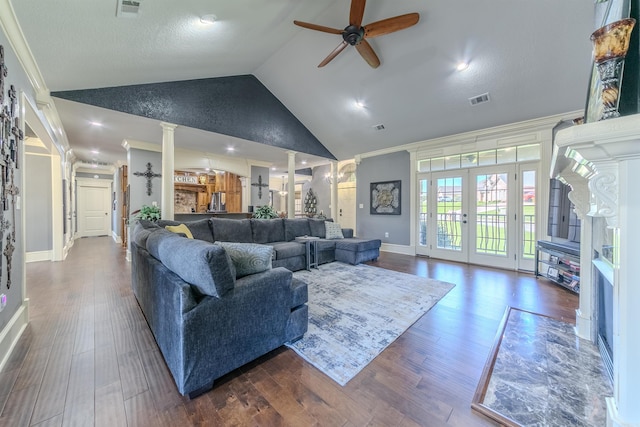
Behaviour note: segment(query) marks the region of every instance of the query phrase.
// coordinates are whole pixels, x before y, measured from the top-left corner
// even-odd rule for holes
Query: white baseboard
[[[6,326],[0,333],[0,371],[2,371],[18,341],[25,329],[28,323],[28,306],[29,300],[25,299],[22,304]]]
[[[119,244],[122,244],[122,240],[121,236],[118,236],[115,231],[112,231],[112,237],[115,242]]]
[[[415,247],[404,245],[390,244],[386,243],[382,243],[380,250],[386,252],[416,256]]]
[[[25,255],[25,263],[45,261],[51,261],[52,259],[52,252],[53,251],[50,250],[46,251],[42,251],[26,252]]]

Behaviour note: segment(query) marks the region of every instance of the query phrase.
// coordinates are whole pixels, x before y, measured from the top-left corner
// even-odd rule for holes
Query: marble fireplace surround
[[[556,136],[551,171],[551,178],[559,178],[572,187],[569,197],[575,206],[576,213],[582,222],[581,235],[581,287],[579,307],[576,311],[576,335],[595,342],[596,336],[596,279],[593,254],[601,249],[593,246],[594,224],[603,222],[594,220],[598,217],[604,218],[607,225],[613,229],[615,256],[613,262],[613,396],[607,398],[607,427],[640,427],[640,312],[640,114],[575,126],[559,131]]]

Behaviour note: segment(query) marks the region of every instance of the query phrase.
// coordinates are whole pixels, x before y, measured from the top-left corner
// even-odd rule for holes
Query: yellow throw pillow
[[[175,233],[181,233],[185,234],[187,238],[192,239],[193,239],[193,236],[191,232],[188,227],[184,224],[179,224],[181,225],[173,226],[165,226],[165,229]]]

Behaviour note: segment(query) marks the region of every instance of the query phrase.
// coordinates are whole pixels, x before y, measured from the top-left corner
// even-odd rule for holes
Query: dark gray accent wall
[[[398,152],[390,154],[363,159],[357,169],[356,212],[356,222],[357,226],[356,235],[360,237],[381,239],[383,243],[410,245],[410,214],[409,210],[410,202],[410,156],[408,152]],[[371,215],[369,207],[371,202],[370,183],[375,182],[392,181],[401,179],[401,215]],[[389,237],[385,238],[385,232],[389,232]],[[364,205],[362,210],[360,204]]]
[[[52,215],[53,204],[51,194],[51,158],[47,156],[33,155],[26,154],[25,157],[25,166],[27,171],[37,171],[37,173],[26,173],[24,193],[28,195],[25,199],[24,203],[26,228],[25,226],[25,242],[26,252],[39,252],[53,250],[53,242],[52,238],[53,232]]]
[[[162,183],[160,177],[152,179],[152,194],[148,196],[146,186],[147,178],[140,176],[135,176],[134,172],[145,172],[147,169],[146,165],[148,162],[152,164],[152,171],[158,174],[162,174],[162,153],[131,148],[128,154],[128,182],[130,189],[130,212],[132,213],[140,209],[144,205],[151,206],[153,202],[157,202],[158,206],[161,206],[162,194],[161,189]]]
[[[319,156],[331,159],[336,159],[307,128],[253,75],[225,77],[83,90],[54,92],[51,96],[78,102],[203,130],[229,135],[273,146]]]
[[[251,188],[250,192],[251,196],[250,201],[250,205],[256,207],[270,204],[269,203],[269,168],[265,167],[253,166],[251,168],[251,174],[250,181],[247,185]],[[259,187],[252,185],[258,183],[260,175],[262,184],[266,184],[268,186],[262,188],[262,198],[259,197]]]

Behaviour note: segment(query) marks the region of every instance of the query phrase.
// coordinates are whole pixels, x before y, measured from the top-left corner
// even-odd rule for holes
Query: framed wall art
[[[400,179],[395,181],[391,181],[371,183],[370,186],[370,214],[375,215],[401,215],[401,183]]]

